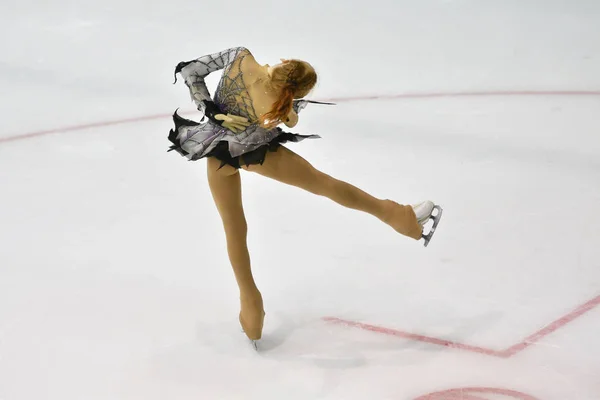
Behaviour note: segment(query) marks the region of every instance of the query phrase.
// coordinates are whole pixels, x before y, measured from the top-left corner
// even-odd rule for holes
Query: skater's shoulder
[[[240,56],[249,57],[247,56],[253,57],[252,53],[247,47],[243,46],[237,46],[229,49],[227,50],[234,53],[235,57],[242,57]]]
[[[237,57],[242,59],[243,57],[244,61],[249,61],[255,64],[258,64],[253,54],[248,48],[241,46],[242,47],[238,47]]]
[[[239,46],[235,47],[231,47],[220,53],[227,55],[226,59],[226,64],[230,64],[235,62],[239,63],[248,64],[257,64],[257,63],[252,53],[249,49],[244,46]]]

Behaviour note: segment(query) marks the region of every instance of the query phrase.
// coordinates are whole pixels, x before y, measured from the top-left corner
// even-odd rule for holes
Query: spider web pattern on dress
[[[241,68],[242,63],[245,57],[251,53],[245,49],[238,54],[235,60],[225,67],[221,80],[220,80],[215,93],[215,102],[221,106],[223,112],[232,114],[244,117],[253,122],[258,120],[252,101],[244,81],[244,75]]]

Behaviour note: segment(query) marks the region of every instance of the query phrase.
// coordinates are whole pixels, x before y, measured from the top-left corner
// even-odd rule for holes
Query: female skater
[[[237,47],[178,64],[175,70],[175,83],[179,72],[185,81],[192,99],[207,118],[199,123],[181,117],[175,112],[174,117],[175,129],[170,131],[169,140],[174,144],[169,148],[192,160],[207,158],[207,170],[209,186],[224,227],[228,254],[240,292],[240,306],[239,321],[246,335],[254,342],[262,337],[264,314],[262,295],[254,282],[246,239],[247,227],[242,204],[240,168],[256,173],[328,198],[346,207],[369,213],[402,234],[416,240],[424,239],[427,246],[441,215],[441,208],[430,201],[413,206],[399,204],[391,200],[376,198],[356,187],[332,177],[314,168],[310,163],[281,144],[289,141],[298,142],[306,138],[318,138],[318,135],[299,135],[283,131],[278,125],[282,123],[292,128],[298,123],[298,114],[310,101],[302,99],[315,87],[317,76],[312,66],[306,62],[298,60],[284,60],[276,65],[260,65],[246,47]],[[209,73],[223,69],[213,101],[203,80]],[[423,234],[423,227],[431,218],[433,225],[428,234]]]

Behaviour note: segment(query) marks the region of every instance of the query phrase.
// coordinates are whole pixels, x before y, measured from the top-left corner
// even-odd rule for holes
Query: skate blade
[[[256,340],[248,339],[249,342],[255,351],[257,351],[259,350],[258,345],[258,341]],[[242,328],[241,331],[245,336],[245,332]]]
[[[424,246],[427,247],[432,238],[439,223],[442,215],[443,210],[439,205],[435,205],[433,209],[438,211],[435,215],[431,214],[431,220],[433,220],[433,225],[427,234],[423,234],[422,237],[424,240]]]

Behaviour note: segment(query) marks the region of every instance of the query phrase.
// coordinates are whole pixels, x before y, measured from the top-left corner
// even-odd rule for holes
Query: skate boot
[[[424,231],[425,226],[431,219],[433,222],[433,226],[429,229],[428,234],[422,233],[422,237],[424,240],[424,246],[427,247],[436,229],[442,215],[442,208],[430,201],[425,201],[413,206],[412,207],[417,218],[418,223]],[[433,215],[434,210],[437,210],[437,214]]]
[[[241,310],[239,314],[239,320],[241,327],[255,349],[258,350],[257,341],[261,339],[264,321],[265,313],[263,309],[263,303],[261,294],[259,293],[255,296],[246,296],[241,298]]]
[[[397,232],[408,237],[418,240],[422,239],[422,226],[420,225],[415,217],[415,212],[412,206],[408,205],[400,204],[392,200],[386,199],[384,202],[384,212],[381,218],[381,220],[390,226]]]

